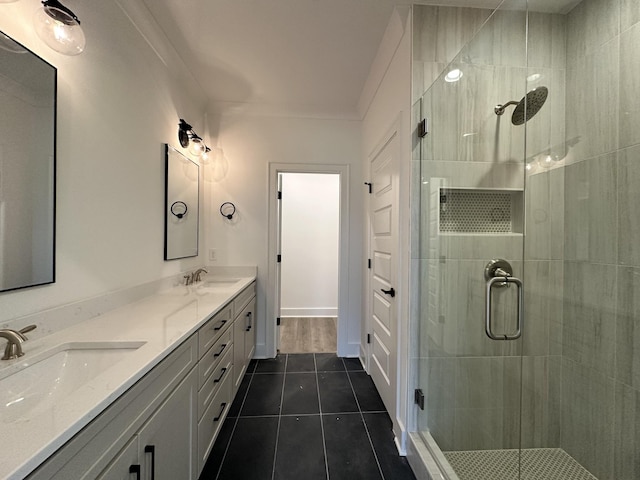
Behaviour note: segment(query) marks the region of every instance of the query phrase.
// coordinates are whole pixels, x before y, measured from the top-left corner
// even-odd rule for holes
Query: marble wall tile
[[[528,20],[528,67],[536,67],[555,68],[564,69],[566,62],[566,16],[562,15],[534,12],[530,12]]]
[[[615,370],[616,324],[617,275],[616,266],[576,262],[565,262],[564,277],[563,336],[563,357],[593,370],[593,372],[613,378]]]
[[[550,171],[550,186],[549,190],[550,200],[549,204],[550,222],[550,258],[556,260],[560,260],[564,258],[565,213],[565,194],[564,190],[565,176],[565,168],[557,168]]]
[[[626,384],[636,389],[640,389],[640,269],[629,267],[619,267],[617,279],[618,284],[616,322],[616,380]]]
[[[497,10],[487,21],[479,32],[460,54],[462,60],[473,64],[496,65],[522,67],[526,66],[526,14],[524,10],[505,10]]]
[[[447,64],[455,57],[462,48],[477,32],[492,12],[491,9],[428,6],[424,5],[414,5],[413,59],[426,62],[438,62]]]
[[[640,202],[640,145],[618,151],[618,180],[617,184],[618,218],[618,248],[619,262],[624,265],[633,265],[640,266],[640,223],[640,219],[638,215],[638,206]]]
[[[527,175],[527,186],[525,190],[525,215],[526,221],[525,244],[525,258],[528,260],[542,260],[551,258],[551,222],[550,185],[551,171],[545,171],[532,175]]]
[[[578,364],[564,356],[562,367],[563,398],[562,403],[562,434],[561,447],[600,480],[614,480],[611,474],[613,465],[613,449],[614,399],[614,380],[584,365]]]
[[[620,39],[620,72],[619,121],[619,146],[622,148],[640,143],[640,99],[638,93],[640,89],[640,52],[638,48],[640,41],[640,22],[621,34]],[[635,5],[640,5],[637,1]]]
[[[558,304],[554,300],[555,293],[551,289],[553,285],[550,278],[550,261],[526,261],[524,270],[525,300],[522,341],[523,355],[528,356],[541,356],[549,354],[549,343],[550,317],[556,313],[550,309]]]
[[[582,0],[567,16],[567,59],[582,57],[602,45],[610,41],[619,34],[620,20],[620,0]]]
[[[618,99],[619,85],[617,78],[620,48],[617,38],[582,56],[568,58],[566,101],[566,134],[570,147],[567,152],[566,163],[572,163],[613,151],[618,147]]]
[[[551,422],[558,419],[554,408],[559,408],[559,403],[551,403],[550,372],[550,362],[548,356],[525,356],[522,362],[522,407],[521,430],[522,448],[547,448],[559,446],[559,438],[551,438]]]
[[[443,73],[448,64],[440,62],[428,62],[414,61],[413,66],[413,101],[418,100],[433,84]]]
[[[614,457],[614,469],[612,477],[616,480],[635,480],[640,478],[640,436],[640,391],[623,384],[616,382],[615,387],[615,416],[613,445]]]
[[[562,384],[562,357],[558,355],[553,355],[548,357],[548,407],[548,434],[547,432],[548,445],[554,447],[561,447],[562,422],[562,395],[563,391]]]
[[[613,264],[617,262],[617,200],[616,196],[617,182],[617,155],[613,153],[589,160],[570,165],[565,169],[564,230],[564,259],[569,260],[582,260]]]
[[[564,262],[561,260],[554,260],[549,262],[549,295],[548,299],[549,305],[549,329],[548,346],[550,355],[561,355],[563,351],[563,313],[564,291]]]
[[[639,22],[640,22],[640,3],[636,0],[621,0],[621,30],[623,31]]]

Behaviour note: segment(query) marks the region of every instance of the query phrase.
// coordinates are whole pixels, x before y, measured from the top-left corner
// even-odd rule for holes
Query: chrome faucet
[[[8,342],[6,346],[4,355],[1,360],[8,360],[17,358],[23,356],[22,343],[28,339],[24,334],[36,329],[36,325],[30,325],[18,331],[10,329],[0,329],[0,338],[5,338]]]
[[[200,268],[194,272],[193,273],[193,278],[192,282],[197,282],[201,281],[201,274],[204,273],[208,273],[208,271],[207,270],[203,268]]]

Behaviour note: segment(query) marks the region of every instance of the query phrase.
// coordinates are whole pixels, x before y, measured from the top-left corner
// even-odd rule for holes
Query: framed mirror
[[[182,154],[178,150],[165,143],[166,174],[165,179],[165,240],[164,259],[169,260],[197,256],[198,252],[199,187],[199,165]]]
[[[0,292],[55,282],[55,192],[56,160],[56,111],[57,69],[14,40],[0,31]]]

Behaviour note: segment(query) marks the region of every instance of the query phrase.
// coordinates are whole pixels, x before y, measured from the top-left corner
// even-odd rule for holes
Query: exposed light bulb
[[[72,12],[55,0],[47,0],[43,2],[43,7],[36,11],[34,18],[35,30],[38,35],[49,47],[58,52],[67,55],[78,55],[84,50],[86,42],[84,33],[77,18]]]
[[[197,136],[194,136],[190,138],[189,151],[193,156],[199,157],[205,152],[206,148],[205,144],[201,138]]]

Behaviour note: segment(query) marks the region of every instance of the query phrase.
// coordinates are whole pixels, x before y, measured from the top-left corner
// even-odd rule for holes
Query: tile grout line
[[[275,446],[273,459],[272,474],[271,478],[274,480],[275,478],[276,465],[278,450],[278,445],[281,423],[283,403],[284,401],[284,394],[286,382],[287,368],[288,358],[288,354],[284,354],[285,356],[285,362],[283,374],[283,382],[282,386],[278,417],[278,424],[276,432]]]
[[[350,376],[343,359],[341,358],[343,365],[344,365],[348,380],[352,390],[353,395],[357,405],[359,414],[360,414],[367,436],[369,440],[370,446],[378,467],[380,475],[382,480],[385,480],[384,474],[382,470],[381,465],[370,435],[369,429],[367,425],[357,396],[351,380]]]
[[[313,356],[314,364],[314,370],[316,378],[316,386],[318,399],[318,403],[319,417],[321,429],[323,450],[325,463],[325,471],[327,480],[331,479],[329,476],[329,471],[327,451],[326,444],[322,409],[320,393],[318,373],[316,358],[316,354],[314,352]]]
[[[235,419],[235,421],[231,432],[229,438],[227,445],[221,459],[220,464],[216,473],[215,479],[218,479],[222,470],[223,465],[234,435],[238,422],[241,417],[241,413],[247,398],[251,384],[253,380],[253,373],[251,373],[249,383],[245,392],[240,406],[238,415]],[[257,366],[257,361],[254,370],[254,372]],[[211,452],[208,454],[211,455]],[[207,460],[208,462],[208,455]]]

